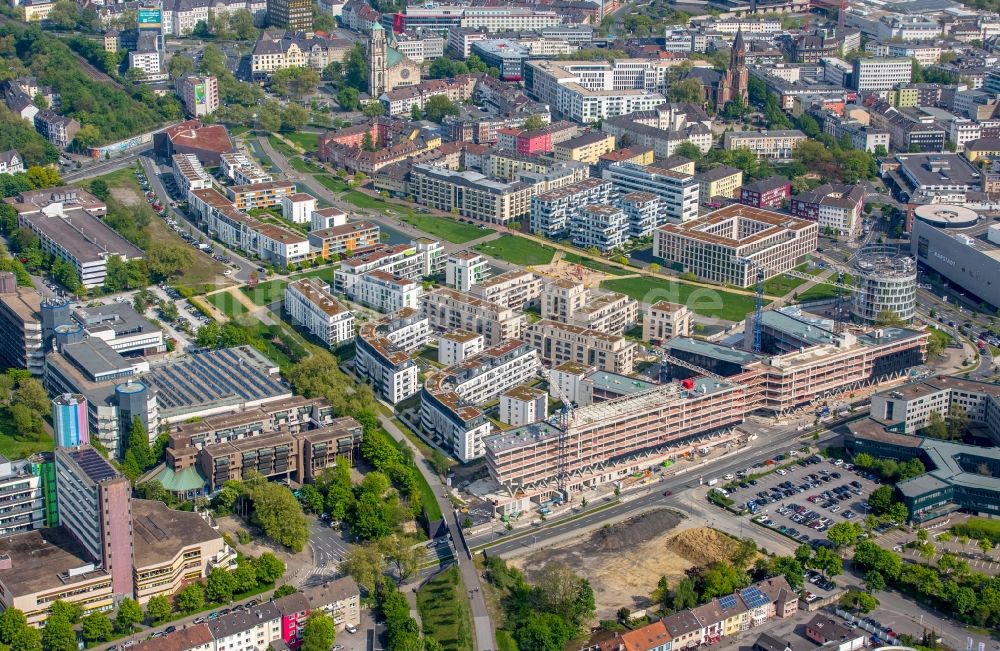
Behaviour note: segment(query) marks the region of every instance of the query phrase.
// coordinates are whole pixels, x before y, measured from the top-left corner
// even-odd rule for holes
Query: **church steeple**
[[[733,43],[731,55],[730,68],[738,68],[745,65],[745,61],[746,49],[742,33],[742,28],[739,27]]]

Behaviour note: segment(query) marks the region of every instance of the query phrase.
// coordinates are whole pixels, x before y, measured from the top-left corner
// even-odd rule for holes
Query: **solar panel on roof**
[[[752,586],[745,589],[740,593],[749,608],[758,608],[769,603],[770,603],[770,598],[754,586]]]
[[[736,607],[737,603],[736,597],[733,595],[729,595],[719,599],[720,607],[724,610],[728,610]]]

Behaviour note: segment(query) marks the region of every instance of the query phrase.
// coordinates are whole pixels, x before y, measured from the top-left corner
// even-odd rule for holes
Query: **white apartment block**
[[[948,140],[956,145],[956,150],[960,152],[964,151],[965,144],[972,141],[982,138],[982,126],[980,123],[967,118],[954,117],[947,120],[943,126],[947,128]]]
[[[422,307],[424,314],[428,316],[432,328],[441,331],[462,329],[484,335],[487,345],[494,346],[511,339],[520,339],[526,323],[526,316],[518,310],[484,300],[447,288],[442,288],[425,295]]]
[[[294,323],[303,327],[331,347],[343,342],[351,340],[354,336],[354,315],[349,309],[340,303],[331,295],[322,282],[314,278],[306,278],[291,283],[285,287],[284,308]]]
[[[621,336],[607,334],[599,331],[544,319],[527,326],[525,338],[539,353],[543,362],[549,366],[556,366],[565,362],[572,362],[594,366],[601,370],[623,374],[630,374],[633,370],[636,348],[635,342],[630,341]]]
[[[256,25],[263,26],[266,12],[266,0],[191,0],[184,2],[179,1],[162,3],[162,33],[167,36],[183,36],[190,35],[200,21],[208,22],[211,13],[217,19],[224,19],[229,14],[239,9],[247,9],[253,17]]]
[[[2,498],[3,507],[0,511],[0,536],[7,536],[45,526],[44,517],[45,513],[41,477],[34,475],[27,460],[19,460],[11,461],[0,455],[0,494]]]
[[[316,198],[306,193],[294,193],[296,194],[286,195],[281,197],[282,214],[283,218],[297,224],[307,224],[311,223],[312,212],[316,210],[317,202]]]
[[[130,51],[128,56],[130,69],[136,69],[141,70],[145,79],[150,80],[157,78],[161,75],[162,65],[162,55],[160,51],[155,49],[144,51]]]
[[[692,328],[692,313],[685,305],[661,301],[649,306],[646,310],[643,321],[643,340],[649,342],[663,342],[674,337],[690,336]]]
[[[353,288],[363,274],[374,271],[382,271],[388,274],[410,279],[415,279],[438,274],[443,272],[446,264],[446,255],[440,242],[421,237],[410,244],[392,245],[379,245],[373,250],[343,261],[334,278],[334,291],[352,295]]]
[[[596,249],[603,254],[607,254],[623,246],[628,238],[629,226],[627,217],[624,211],[614,206],[604,205],[587,205],[576,211],[570,220],[571,240],[575,246],[585,249]]]
[[[425,434],[449,448],[455,456],[465,463],[484,455],[483,438],[491,432],[492,428],[479,406],[497,398],[507,390],[532,380],[540,369],[538,352],[529,345],[517,339],[489,349],[456,365],[428,377],[421,393],[421,426]]]
[[[518,427],[541,421],[547,419],[548,393],[540,388],[523,385],[508,390],[500,395],[499,418],[501,422]]]
[[[543,284],[541,278],[530,271],[515,269],[485,280],[473,286],[469,293],[483,300],[517,310],[521,310],[534,304],[541,294]]]
[[[530,220],[531,232],[555,239],[563,237],[568,233],[573,214],[584,206],[594,204],[606,204],[610,202],[612,183],[608,180],[596,178],[590,178],[536,195],[531,199]]]
[[[406,308],[379,320],[367,322],[360,327],[356,340],[355,373],[373,387],[375,394],[393,405],[417,393],[420,389],[418,367],[410,354],[426,344],[431,334],[427,318],[414,309]]]
[[[419,64],[425,60],[431,60],[444,56],[445,38],[435,33],[422,33],[414,35],[404,33],[396,35],[394,47],[403,56]]]
[[[173,154],[172,159],[172,166],[173,176],[183,196],[187,196],[188,192],[192,190],[207,189],[212,187],[212,176],[206,172],[197,157],[193,154]]]
[[[454,330],[442,333],[438,337],[438,362],[445,366],[452,366],[464,361],[481,352],[485,349],[485,341],[482,335],[464,330]]]
[[[693,175],[657,167],[625,162],[611,165],[603,171],[604,180],[609,180],[620,195],[625,195],[635,192],[646,192],[656,195],[660,200],[658,226],[667,223],[684,223],[698,218],[699,183]]]
[[[473,286],[482,282],[488,278],[490,271],[489,262],[481,255],[468,251],[461,251],[448,256],[446,264],[446,285],[462,292],[468,292]]]
[[[655,228],[663,223],[660,217],[660,199],[654,194],[647,192],[631,192],[620,197],[619,203],[626,216],[629,228],[627,237],[640,238],[652,235]],[[701,185],[699,182],[699,194]]]
[[[911,16],[883,15],[876,26],[877,30],[875,35],[880,39],[895,39],[903,41],[931,41],[940,37],[942,33],[942,25],[936,20],[927,16],[917,15]]]
[[[347,294],[350,299],[385,314],[391,314],[406,308],[419,309],[421,297],[423,293],[422,285],[415,280],[394,275],[384,271],[376,270],[361,275],[353,286],[351,291]]]
[[[933,65],[939,62],[942,52],[942,46],[935,42],[921,43],[913,43],[886,41],[871,41],[865,45],[866,52],[877,57],[903,57],[917,60],[921,66]]]
[[[583,283],[577,283],[567,280],[555,280],[545,284],[541,298],[541,318],[614,335],[620,335],[638,321],[638,302],[624,294],[594,289],[587,289]]]
[[[274,181],[272,175],[263,171],[252,157],[242,152],[220,153],[220,168],[224,176],[232,181],[234,185],[250,185]]]
[[[257,255],[262,259],[270,262],[279,267],[286,267],[300,263],[310,256],[310,247],[308,238],[292,230],[270,224],[260,224],[257,229]]]
[[[744,149],[749,149],[760,159],[764,159],[776,161],[787,161],[792,159],[793,153],[797,144],[806,140],[806,135],[798,130],[759,130],[761,131],[725,132],[723,146],[725,150]]]
[[[856,59],[853,63],[853,73],[854,89],[860,92],[869,91],[884,91],[893,88],[902,83],[910,83],[912,76],[912,60],[904,57],[896,57],[894,58],[864,58]]]
[[[669,224],[659,228],[654,235],[654,255],[684,272],[690,272],[705,280],[745,287],[755,282],[758,268],[764,268],[765,278],[773,277],[793,268],[804,261],[807,255],[815,251],[817,245],[818,225],[814,222],[740,204],[732,204],[692,222],[680,225]]]

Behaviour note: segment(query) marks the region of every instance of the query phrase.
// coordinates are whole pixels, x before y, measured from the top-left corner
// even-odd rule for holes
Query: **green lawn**
[[[51,451],[54,446],[54,441],[50,436],[44,433],[40,435],[17,433],[12,420],[10,413],[6,407],[0,407],[0,454],[9,459],[22,459],[37,452]]]
[[[347,182],[336,177],[328,175],[318,175],[314,178],[331,191],[336,193],[345,192],[350,189],[350,188]]]
[[[578,263],[585,267],[611,275],[628,275],[633,272],[615,267],[581,255],[572,253],[565,253],[562,259],[570,263]]]
[[[496,632],[496,639],[498,651],[518,651],[518,647],[516,642],[510,632],[504,629],[498,629]]]
[[[656,279],[648,277],[637,277],[609,280],[601,283],[602,288],[623,293],[637,300],[647,303],[653,303],[664,300],[685,305],[694,312],[706,316],[710,316],[732,321],[739,321],[754,309],[754,300],[752,296],[736,294],[722,290],[691,285],[682,282]]]
[[[316,174],[324,171],[322,168],[311,162],[307,161],[300,157],[297,156],[288,160],[295,170],[300,172]]]
[[[765,281],[764,286],[764,290],[765,294],[773,296],[782,296],[808,281],[802,279],[782,274]],[[807,264],[803,264],[795,267],[795,271],[815,276],[823,272],[825,269],[817,268],[809,269]]]
[[[221,311],[230,318],[235,318],[248,312],[247,308],[234,296],[230,292],[226,291],[206,296],[205,299]]]
[[[335,272],[340,265],[335,264],[309,270],[291,276],[291,280],[298,280],[309,277],[319,278],[328,283],[332,283],[334,278]]]
[[[299,156],[299,152],[290,146],[278,137],[273,134],[269,134],[267,139],[271,146],[280,153],[287,158],[293,158]]]
[[[317,133],[301,132],[295,132],[293,133],[281,134],[287,139],[293,142],[304,150],[312,152],[317,150],[319,134]]]
[[[472,636],[472,625],[468,602],[465,598],[465,588],[456,565],[453,565],[428,581],[417,593],[417,604],[423,626],[424,634],[438,641],[446,651],[470,651],[473,647]]]
[[[552,248],[538,244],[530,240],[513,235],[505,234],[499,238],[479,245],[474,248],[480,252],[514,264],[525,266],[547,264],[551,262],[555,252]]]
[[[255,290],[248,287],[242,287],[241,290],[257,305],[267,305],[283,298],[284,294],[284,290],[289,281],[282,279],[278,279],[259,283]]]
[[[799,302],[803,302],[821,300],[828,300],[836,298],[837,292],[837,287],[827,284],[817,284],[798,294],[796,298]],[[852,279],[849,275],[845,275],[844,284],[848,285],[852,285]],[[846,301],[849,297],[849,293],[844,291],[843,296]]]
[[[374,197],[359,191],[354,190],[349,192],[343,196],[343,199],[359,208],[379,211],[384,213],[391,205],[383,199],[378,197]]]
[[[403,213],[398,216],[402,221],[432,236],[454,243],[461,244],[481,238],[494,232],[493,230],[459,222],[457,220],[448,218],[416,213]]]

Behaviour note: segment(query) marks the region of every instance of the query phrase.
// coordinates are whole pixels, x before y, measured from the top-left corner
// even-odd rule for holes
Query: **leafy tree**
[[[371,132],[369,131],[363,134],[361,147],[363,151],[367,151],[372,152],[376,150],[375,142]]]
[[[212,602],[225,603],[231,600],[236,588],[236,581],[231,572],[224,569],[216,567],[208,574],[205,593],[207,598]]]
[[[384,105],[379,101],[373,100],[366,103],[362,108],[362,113],[367,117],[371,118],[383,116],[385,113]]]
[[[28,628],[27,619],[23,612],[16,608],[7,608],[0,615],[0,643],[10,646],[20,631]]]
[[[888,512],[894,500],[894,491],[892,486],[882,485],[875,489],[870,495],[868,500],[869,506],[874,513],[878,515]]]
[[[865,587],[869,594],[873,594],[884,589],[885,585],[886,585],[885,580],[881,573],[875,570],[872,570],[865,574],[864,581]]]
[[[575,636],[575,632],[566,620],[553,613],[547,612],[532,612],[527,617],[523,625],[518,628],[515,633],[515,639],[519,649],[526,651],[563,651],[567,643]]]
[[[402,584],[418,570],[420,564],[424,558],[423,550],[419,547],[414,545],[412,540],[396,535],[384,539],[379,543],[384,558],[396,568],[397,583]]]
[[[425,117],[429,120],[440,124],[446,116],[457,115],[459,111],[457,106],[445,95],[436,95],[428,99],[424,107],[424,111]]]
[[[698,597],[694,580],[688,577],[686,577],[678,583],[673,595],[673,607],[675,611],[678,611],[694,607],[698,605]]]
[[[135,625],[141,622],[143,618],[143,614],[141,606],[134,600],[130,598],[124,598],[120,604],[115,617],[115,628],[119,633],[130,634],[134,629]]]
[[[702,152],[695,144],[689,141],[682,142],[675,148],[674,153],[676,155],[682,156],[691,160],[697,161],[702,158]]]
[[[773,559],[770,569],[774,575],[782,575],[788,580],[789,584],[793,589],[800,589],[804,583],[804,569],[800,561],[793,557],[786,557],[777,557]]]
[[[343,83],[360,91],[368,91],[367,81],[368,71],[368,65],[364,47],[358,42],[349,54],[344,66]]]
[[[193,64],[190,58],[184,55],[176,54],[170,58],[168,65],[168,72],[171,79],[177,81],[182,77],[193,72]]]
[[[204,607],[205,601],[205,591],[204,586],[198,583],[193,583],[186,586],[179,591],[175,598],[175,605],[180,612],[191,613],[199,611]]]
[[[272,596],[273,599],[278,599],[284,596],[288,596],[297,592],[296,588],[292,586],[287,584],[283,584],[277,588],[274,592]]]
[[[281,119],[282,123],[281,128],[284,131],[297,131],[309,123],[309,112],[303,107],[296,104],[290,104],[281,112]]]
[[[843,521],[832,525],[827,532],[827,538],[838,548],[846,546],[850,546],[856,543],[862,532],[861,526],[853,522],[847,521]]]
[[[360,106],[359,94],[358,90],[350,86],[345,86],[337,92],[336,99],[341,108],[346,111],[356,111]]]
[[[299,500],[308,511],[314,513],[323,513],[324,496],[316,486],[311,484],[306,484],[299,490]]]
[[[700,600],[704,602],[717,597],[732,593],[738,589],[745,587],[750,583],[747,574],[725,561],[714,563],[700,573],[698,579],[700,590]]]
[[[240,559],[236,569],[231,572],[234,582],[234,594],[246,593],[256,588],[258,584],[258,577],[254,559],[246,557]]]
[[[947,419],[948,434],[950,439],[959,440],[964,437],[968,427],[969,419],[967,411],[960,405],[955,404],[951,406]]]
[[[51,605],[50,617],[55,617],[64,619],[71,624],[75,624],[79,622],[82,610],[78,604],[66,602],[61,600],[56,600]]]
[[[300,505],[286,486],[264,482],[248,491],[253,503],[253,521],[263,528],[265,534],[273,540],[297,553],[302,550],[309,536],[309,528],[304,514]]]
[[[42,631],[42,643],[44,651],[76,651],[77,647],[76,633],[71,623],[62,616],[56,615],[48,618]]]
[[[146,615],[149,620],[155,624],[166,621],[172,613],[172,606],[168,598],[162,594],[151,598],[147,604],[146,611]]]
[[[704,91],[701,83],[698,79],[690,78],[673,83],[667,90],[667,96],[670,101],[682,103],[701,104],[704,99]]]
[[[840,557],[833,551],[826,547],[819,547],[811,564],[826,577],[833,577],[842,573],[842,563]]]
[[[945,439],[949,439],[949,431],[944,419],[938,411],[932,411],[928,417],[928,425],[920,431],[921,433],[932,438]]]
[[[907,324],[897,313],[890,309],[881,310],[876,316],[875,325],[877,327],[906,327]]]
[[[978,545],[981,551],[985,554],[989,554],[993,548],[993,544],[989,538],[984,537],[978,541]]]
[[[241,8],[229,14],[229,27],[234,32],[237,39],[244,41],[256,40],[259,30],[255,27],[253,15],[246,8]]]
[[[101,612],[97,612],[88,615],[83,618],[81,632],[83,639],[90,644],[108,641],[114,634],[113,624],[106,614]]]
[[[891,551],[883,549],[871,540],[865,540],[860,542],[855,546],[854,563],[862,569],[867,570],[877,570],[884,578],[895,580],[900,576],[902,565],[900,557]]]
[[[870,594],[856,590],[851,590],[841,599],[841,604],[862,614],[870,612],[876,608],[879,603],[877,599]]]
[[[333,646],[336,636],[336,630],[332,618],[324,612],[317,610],[311,613],[307,619],[303,630],[301,650],[306,651],[327,651]]]
[[[226,72],[226,58],[219,48],[213,44],[209,44],[204,48],[199,66],[199,71],[203,74],[210,74],[219,76]]]
[[[672,601],[671,597],[672,597],[669,587],[669,583],[666,576],[661,576],[657,584],[656,588],[650,596],[650,601],[658,605],[663,609],[666,609],[670,607]]]
[[[542,115],[534,114],[530,116],[522,123],[521,128],[529,131],[543,129],[546,123],[541,116]]]
[[[374,594],[378,582],[386,570],[386,564],[381,550],[375,543],[367,542],[360,545],[352,546],[344,558],[342,565],[343,570],[349,575],[369,594]]]
[[[291,67],[275,70],[271,77],[271,90],[283,98],[298,100],[302,99],[315,92],[321,81],[319,73],[308,67]]]

